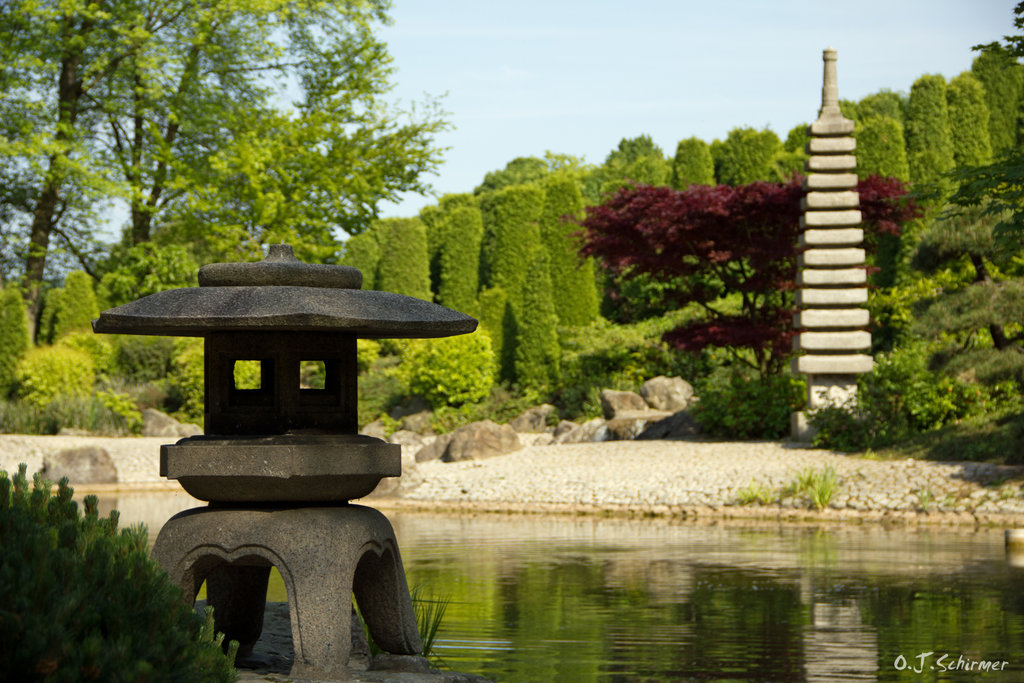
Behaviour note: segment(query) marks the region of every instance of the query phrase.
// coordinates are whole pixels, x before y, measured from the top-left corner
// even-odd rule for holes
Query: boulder
[[[416,467],[415,449],[408,449],[403,447],[401,458],[401,465],[402,473],[400,477],[383,477],[369,496],[376,497],[393,496],[400,495],[401,491],[408,490],[417,486],[423,482],[423,477]]]
[[[523,433],[539,433],[548,431],[547,421],[549,417],[554,411],[555,407],[549,404],[544,404],[530,408],[509,422],[509,424],[516,432]]]
[[[643,384],[640,394],[648,405],[653,409],[673,413],[686,409],[694,397],[694,389],[688,382],[678,377],[672,377],[658,376],[647,381]]]
[[[557,439],[561,436],[571,431],[579,426],[577,423],[563,419],[554,429],[553,434],[552,432],[553,439]]]
[[[607,423],[604,419],[598,418],[594,418],[579,425],[555,438],[553,444],[563,444],[597,442],[608,440],[608,432]]]
[[[641,396],[633,392],[607,389],[601,391],[601,403],[602,409],[605,419],[612,419],[622,412],[629,411],[642,411],[647,409],[648,405]]]
[[[109,483],[116,483],[118,479],[117,470],[109,454],[105,449],[93,446],[64,449],[55,455],[44,458],[42,472],[44,477],[55,482],[66,476],[72,485]]]
[[[671,413],[660,411],[644,410],[642,411],[621,411],[613,419],[606,421],[607,435],[606,440],[632,440],[638,437],[652,422],[656,422],[669,417]]]
[[[391,409],[388,414],[391,418],[400,422],[403,418],[424,412],[429,412],[431,407],[428,401],[423,397],[418,395],[414,395],[404,402]]]
[[[400,421],[400,429],[422,435],[433,434],[432,422],[434,415],[432,411],[428,410],[424,410],[402,417]]]
[[[520,449],[522,445],[514,429],[507,424],[499,425],[490,420],[483,420],[462,427],[452,433],[452,438],[441,457],[443,462],[457,462],[465,460],[478,460],[508,453]]]
[[[200,435],[204,432],[199,426],[191,423],[182,423],[167,414],[152,408],[147,408],[142,411],[143,427],[140,435],[151,437],[186,437]]]
[[[383,422],[379,420],[376,420],[367,424],[360,430],[360,434],[384,440],[388,440],[388,433],[387,428]]]
[[[387,439],[390,443],[402,445],[402,452],[410,451],[414,453],[420,449],[425,444],[425,438],[420,434],[410,430],[401,429],[391,434]]]
[[[640,440],[666,440],[695,438],[700,435],[700,428],[699,424],[688,410],[682,410],[648,425],[636,438]]]
[[[438,436],[421,447],[415,454],[414,459],[416,463],[438,460],[443,456],[449,445],[453,437],[453,433]]]

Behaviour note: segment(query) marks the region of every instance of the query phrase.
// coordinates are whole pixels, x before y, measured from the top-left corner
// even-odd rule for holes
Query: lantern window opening
[[[232,359],[231,365],[232,373],[231,389],[229,393],[229,406],[234,407],[269,407],[274,405],[275,368],[274,358],[255,359],[249,358]]]
[[[299,387],[300,391],[321,391],[326,390],[326,368],[328,360],[320,360],[304,359],[300,361],[300,374],[299,372],[300,383]]]

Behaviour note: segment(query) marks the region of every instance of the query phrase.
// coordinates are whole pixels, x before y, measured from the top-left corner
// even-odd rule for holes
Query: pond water
[[[872,525],[828,527],[678,523],[664,521],[390,512],[410,584],[424,595],[450,599],[435,649],[443,666],[504,681],[1024,681],[1024,570],[1007,561],[1001,530],[887,529]],[[186,495],[148,494],[139,499],[104,500],[104,507],[117,504],[126,523],[142,518],[155,530],[175,510],[193,505]],[[278,583],[269,598],[285,600]]]

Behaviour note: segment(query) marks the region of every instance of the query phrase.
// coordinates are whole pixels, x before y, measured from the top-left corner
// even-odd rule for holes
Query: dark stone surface
[[[71,485],[82,484],[114,483],[118,481],[117,470],[109,454],[105,449],[93,446],[85,446],[61,451],[54,456],[45,458],[42,470],[43,476],[56,483],[63,477],[67,477]]]
[[[687,439],[696,437],[700,435],[700,425],[688,410],[682,410],[648,425],[636,438],[642,440],[662,440]]]
[[[396,477],[401,475],[401,446],[361,435],[316,436],[310,435],[288,435],[278,437],[222,439],[207,436],[183,439],[176,444],[161,446],[160,475],[178,481],[188,493],[200,500],[239,503],[274,502],[344,502],[370,494],[383,477]]]
[[[543,404],[528,409],[508,423],[516,432],[523,433],[540,433],[549,431],[547,421],[550,415],[555,411],[555,406],[548,404]]]
[[[251,263],[224,263],[208,264],[199,268],[198,279],[200,287],[217,286],[268,286],[283,285],[332,288],[359,289],[362,285],[362,273],[352,266],[312,264],[303,263],[295,257],[291,246],[286,244],[269,245],[267,257],[263,261]]]
[[[522,445],[514,429],[507,424],[499,425],[490,420],[484,420],[466,425],[452,433],[452,437],[440,459],[445,462],[457,462],[465,460],[477,460],[501,455],[521,449]]]

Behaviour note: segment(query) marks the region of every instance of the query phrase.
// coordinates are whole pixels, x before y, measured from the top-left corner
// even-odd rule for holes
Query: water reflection
[[[644,681],[689,680],[738,681],[1024,681],[1024,596],[1019,589],[1024,573],[1006,563],[1001,530],[915,530],[849,526],[832,528],[715,525],[583,518],[561,519],[524,516],[457,516],[391,512],[410,583],[452,598],[436,649],[447,666],[504,681]],[[120,507],[124,521],[143,508],[161,521],[194,502],[186,499]],[[1003,669],[978,673],[983,663],[999,667]]]

